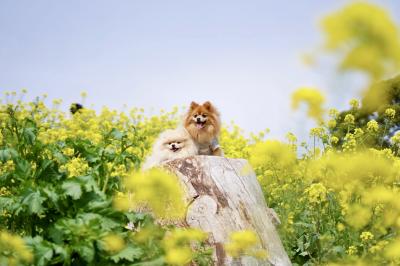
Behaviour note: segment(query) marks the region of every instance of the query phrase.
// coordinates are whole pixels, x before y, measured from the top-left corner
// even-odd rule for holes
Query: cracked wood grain
[[[210,235],[209,242],[214,248],[214,265],[244,265],[248,266],[269,265],[292,265],[283,247],[275,227],[279,223],[279,219],[275,212],[267,206],[260,186],[253,171],[242,171],[243,167],[248,167],[247,161],[242,159],[231,159],[214,156],[194,156],[186,158],[170,161],[165,164],[167,168],[176,173],[185,188],[188,205],[186,220],[188,226],[201,229]],[[269,255],[268,260],[261,260],[251,257],[244,257],[234,260],[226,254],[223,248],[223,244],[228,242],[230,233],[237,230],[254,230],[260,238],[259,248],[265,248]]]

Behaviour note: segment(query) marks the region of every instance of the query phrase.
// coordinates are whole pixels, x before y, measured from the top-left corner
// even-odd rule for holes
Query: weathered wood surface
[[[167,167],[178,175],[186,190],[186,199],[188,203],[188,209],[186,217],[186,222],[188,226],[202,229],[204,231],[210,233],[210,241],[215,250],[214,255],[215,265],[292,265],[283,247],[272,220],[277,221],[272,210],[267,207],[261,188],[252,169],[243,171],[244,167],[249,168],[247,161],[242,159],[230,159],[213,156],[195,156],[186,158],[166,162]],[[223,251],[223,244],[229,242],[229,233],[241,230],[254,230],[260,238],[260,248],[266,249],[269,255],[268,260],[262,260],[251,257],[245,257],[233,260]]]

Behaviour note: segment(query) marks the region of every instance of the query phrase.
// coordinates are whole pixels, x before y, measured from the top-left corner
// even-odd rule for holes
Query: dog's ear
[[[212,111],[213,110],[213,106],[210,101],[205,101],[207,102],[203,103],[203,105],[207,110]]]
[[[190,109],[192,110],[199,106],[199,104],[193,101],[192,101],[190,105]]]

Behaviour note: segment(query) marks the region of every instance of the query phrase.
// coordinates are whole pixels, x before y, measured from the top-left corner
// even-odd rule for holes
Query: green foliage
[[[5,230],[24,237],[25,242],[33,256],[33,260],[20,261],[16,260],[23,244],[17,245],[13,253],[0,253],[0,258],[10,264],[55,265],[138,265],[142,264],[163,265],[165,251],[162,244],[166,229],[157,225],[150,216],[139,213],[120,211],[113,208],[113,195],[124,189],[121,181],[130,170],[138,169],[142,160],[152,141],[160,131],[175,124],[174,113],[168,113],[148,119],[139,114],[140,110],[133,109],[130,120],[123,114],[104,109],[99,116],[89,110],[82,109],[69,118],[57,109],[48,109],[39,98],[36,102],[0,105],[1,126],[0,149],[0,231]],[[208,254],[201,251],[195,254],[198,261],[207,261]],[[152,228],[144,239],[137,240],[137,235],[148,229]],[[4,234],[4,241],[18,238]]]

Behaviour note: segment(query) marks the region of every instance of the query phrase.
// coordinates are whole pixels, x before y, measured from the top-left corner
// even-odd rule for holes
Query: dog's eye
[[[179,144],[182,142],[179,141],[175,143]]]
[[[203,114],[202,117],[206,118],[207,116],[207,114]]]
[[[171,142],[169,142],[168,145],[171,145]]]

